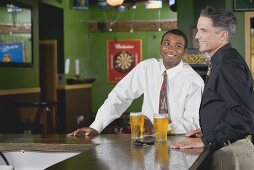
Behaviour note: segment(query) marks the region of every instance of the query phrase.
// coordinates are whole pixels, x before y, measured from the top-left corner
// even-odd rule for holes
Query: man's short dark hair
[[[167,34],[172,34],[177,35],[183,37],[185,42],[184,43],[184,48],[186,49],[188,46],[188,40],[186,36],[181,30],[177,29],[173,29],[169,30],[163,34],[162,38],[161,39],[161,45],[164,38]]]

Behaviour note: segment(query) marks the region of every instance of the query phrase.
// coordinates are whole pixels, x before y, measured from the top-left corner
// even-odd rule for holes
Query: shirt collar
[[[168,79],[171,79],[173,77],[182,70],[183,66],[183,62],[181,60],[179,64],[171,68],[166,70],[165,66],[164,66],[162,58],[160,61],[161,63],[161,67],[160,71],[161,69],[160,73],[162,77],[163,73],[165,70],[167,71]]]
[[[232,48],[231,44],[229,43],[228,43],[221,48],[216,51],[216,52],[211,58],[212,67],[216,66],[219,62],[220,61],[222,56],[223,56],[224,52],[225,51]]]

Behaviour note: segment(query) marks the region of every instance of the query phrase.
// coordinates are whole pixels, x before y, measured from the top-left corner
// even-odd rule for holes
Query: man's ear
[[[184,52],[186,53],[187,52],[187,48],[185,48]]]
[[[221,34],[221,38],[226,39],[227,40],[229,36],[229,35],[228,31],[222,31]]]

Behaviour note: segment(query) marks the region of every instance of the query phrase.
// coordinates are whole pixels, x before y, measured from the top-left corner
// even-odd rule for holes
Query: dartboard
[[[114,56],[113,64],[116,71],[124,73],[124,72],[128,72],[129,71],[133,68],[134,64],[134,58],[132,54],[126,51],[122,51],[118,53]]]

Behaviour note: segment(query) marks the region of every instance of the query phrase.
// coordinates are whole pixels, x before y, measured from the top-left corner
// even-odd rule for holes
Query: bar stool
[[[20,124],[19,129],[22,133],[43,133],[41,134],[55,133],[55,128],[56,130],[55,124],[56,120],[55,122],[56,107],[57,103],[55,102],[48,101],[46,102],[27,102],[17,103]]]

